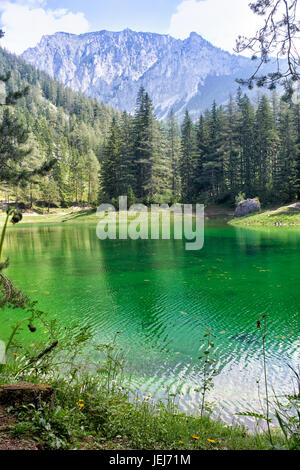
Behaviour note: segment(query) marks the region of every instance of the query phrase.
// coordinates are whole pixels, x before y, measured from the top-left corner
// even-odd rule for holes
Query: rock
[[[255,212],[259,212],[261,208],[261,205],[258,199],[248,199],[240,202],[239,203],[235,212],[235,217],[242,217]]]
[[[7,385],[0,385],[0,405],[7,405],[17,407],[23,404],[27,404],[31,403],[39,407],[43,401],[50,404],[50,408],[52,408],[54,403],[55,397],[55,391],[53,387],[47,385],[41,384],[33,384],[25,382],[15,384]]]
[[[38,45],[24,52],[23,57],[27,62],[46,72],[61,83],[109,105],[128,112],[134,112],[136,105],[136,96],[141,85],[148,91],[153,101],[156,116],[160,119],[165,119],[172,107],[179,118],[183,117],[187,106],[192,116],[198,119],[199,114],[212,105],[212,94],[218,104],[223,104],[227,97],[227,91],[224,96],[224,80],[227,88],[233,91],[238,88],[235,77],[247,76],[253,66],[251,59],[226,52],[212,45],[194,31],[189,37],[182,40],[170,36],[145,32],[135,32],[128,29],[119,32],[101,31],[78,35],[62,32],[58,32],[53,35],[43,36]],[[263,65],[269,72],[277,70],[273,63]]]

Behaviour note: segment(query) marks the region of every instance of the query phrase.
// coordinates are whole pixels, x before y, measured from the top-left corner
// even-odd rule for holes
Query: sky
[[[33,47],[39,42],[43,35],[52,34],[61,31],[77,34],[101,30],[119,31],[128,28],[137,31],[148,31],[163,34],[169,34],[174,37],[184,39],[192,32],[196,32],[215,45],[232,53],[237,38],[240,34],[248,36],[254,34],[260,25],[261,19],[252,13],[248,5],[251,0],[84,0],[0,0],[0,26],[5,32],[5,36],[1,41],[1,45],[12,52],[19,54],[28,48]]]

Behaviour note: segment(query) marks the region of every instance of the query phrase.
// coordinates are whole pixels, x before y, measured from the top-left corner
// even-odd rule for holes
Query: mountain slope
[[[220,104],[226,101],[229,93],[234,92],[237,88],[236,78],[248,77],[253,69],[253,63],[249,58],[233,55],[215,47],[194,32],[185,40],[174,39],[170,36],[151,33],[139,33],[127,29],[121,32],[103,31],[79,35],[59,33],[49,36],[44,36],[38,45],[24,52],[23,56],[26,61],[56,78],[65,85],[117,108],[133,112],[137,93],[141,85],[148,91],[154,103],[156,113],[159,118],[165,118],[172,106],[180,117],[186,107],[196,116],[210,106],[213,100]]]

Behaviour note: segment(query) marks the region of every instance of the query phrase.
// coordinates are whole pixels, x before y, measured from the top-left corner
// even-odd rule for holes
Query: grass
[[[59,378],[52,380],[50,376],[43,378],[56,389],[56,403],[54,408],[51,412],[46,405],[38,409],[28,405],[17,411],[12,410],[17,420],[11,430],[11,435],[24,440],[29,438],[37,442],[39,448],[48,449],[108,449],[116,448],[120,449],[183,450],[266,450],[271,448],[267,434],[251,435],[242,427],[226,425],[220,421],[214,421],[208,417],[190,416],[179,412],[171,399],[166,403],[153,401],[151,397],[129,398],[128,392],[120,387],[115,386],[108,392],[103,387],[99,388],[99,382],[92,377],[83,377],[78,381],[70,384],[67,379]],[[274,440],[279,447],[285,443],[282,435],[274,432]]]
[[[55,407],[51,411],[48,404],[42,404],[38,409],[32,404],[9,410],[15,421],[9,432],[6,427],[4,437],[9,441],[15,439],[36,444],[40,449],[82,449],[199,450],[267,450],[272,448],[267,432],[251,434],[242,426],[235,425],[229,426],[219,420],[213,420],[209,413],[190,415],[180,412],[176,405],[176,398],[173,394],[167,397],[165,401],[156,401],[145,391],[145,396],[138,396],[134,390],[128,390],[124,384],[123,368],[125,359],[122,352],[117,346],[115,340],[105,345],[92,345],[92,334],[85,327],[75,332],[74,325],[69,328],[55,326],[55,321],[46,321],[41,318],[41,324],[37,321],[36,326],[49,334],[49,343],[56,337],[59,341],[57,347],[33,363],[31,358],[36,356],[37,352],[45,348],[45,343],[30,345],[27,350],[19,344],[12,346],[8,355],[8,362],[0,371],[0,384],[22,382],[45,383],[54,387],[56,391]],[[284,434],[279,430],[271,430],[274,447],[285,448],[286,442]],[[0,419],[0,443],[3,438]]]
[[[52,223],[56,224],[61,223],[76,223],[87,222],[85,223],[93,222],[97,222],[100,218],[96,215],[96,211],[92,209],[86,210],[80,210],[76,211],[66,210],[65,211],[61,210],[50,213],[41,214],[35,215],[27,214],[23,214],[22,225],[33,224],[47,224]],[[5,218],[5,214],[3,212],[0,216],[0,226],[2,226],[4,222]]]
[[[49,213],[45,212],[42,214],[36,212],[34,216],[29,212],[23,214],[22,225],[33,224],[57,224],[64,223],[68,224],[85,223],[96,223],[99,221],[99,217],[96,213],[96,209],[90,209],[74,210],[71,208],[67,209],[52,209]],[[211,205],[205,206],[205,212],[208,219],[219,219],[223,220],[227,219],[233,215],[233,210],[225,206]],[[0,228],[4,223],[6,215],[3,211],[0,215]]]
[[[279,226],[300,226],[300,209],[294,207],[288,206],[284,206],[274,210],[268,210],[260,213],[252,214],[248,215],[244,217],[234,219],[229,222],[231,225],[239,227],[248,226],[264,226],[270,227]]]
[[[238,227],[274,227],[279,226],[300,227],[300,209],[289,206],[284,206],[274,210],[269,210],[239,218],[235,218],[228,221],[228,218],[232,217],[233,212],[225,208],[213,206],[207,206],[205,209],[206,217],[213,220],[220,219],[227,220],[229,224]],[[99,220],[95,210],[91,209],[74,211],[71,209],[59,209],[48,213],[35,215],[27,214],[23,214],[22,225],[43,224],[55,224],[66,223],[67,225],[79,223],[92,223],[96,224]],[[3,212],[0,216],[0,227],[4,225],[5,215]]]

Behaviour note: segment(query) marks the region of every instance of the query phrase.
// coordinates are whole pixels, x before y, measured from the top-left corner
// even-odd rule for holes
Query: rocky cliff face
[[[247,77],[253,69],[253,64],[250,59],[233,55],[215,47],[194,32],[185,40],[174,39],[170,36],[151,33],[140,33],[129,30],[118,32],[102,31],[80,35],[57,33],[51,36],[44,36],[37,46],[24,52],[23,56],[26,61],[56,78],[65,85],[117,108],[131,112],[134,110],[137,92],[141,85],[148,91],[153,101],[157,117],[165,118],[172,106],[178,116],[182,116],[187,107],[195,117],[212,104],[214,99],[220,104],[226,102],[228,95],[237,89],[236,78]]]

